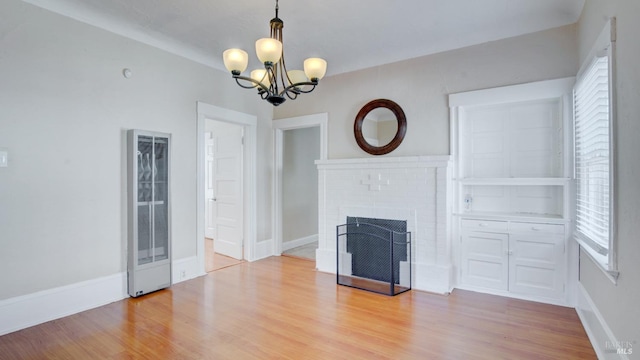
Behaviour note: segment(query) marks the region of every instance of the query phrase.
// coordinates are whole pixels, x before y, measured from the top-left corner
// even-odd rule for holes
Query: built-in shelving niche
[[[564,288],[573,285],[577,278],[574,263],[577,256],[576,246],[569,247],[570,225],[570,196],[572,189],[570,148],[571,91],[574,78],[562,79],[454,94],[450,95],[452,153],[454,160],[454,230],[453,255],[456,263],[455,282],[460,288],[559,304],[571,304],[571,291]]]

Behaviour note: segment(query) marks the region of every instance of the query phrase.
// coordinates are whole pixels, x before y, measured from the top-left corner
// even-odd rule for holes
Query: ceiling
[[[284,44],[285,58],[289,69],[301,68],[305,57],[322,57],[328,61],[328,76],[538,31],[574,23],[578,20],[585,0],[286,0],[281,0],[279,16],[284,22]],[[172,52],[213,67],[223,69],[222,52],[229,47],[244,48],[250,55],[249,70],[259,66],[254,47],[255,40],[269,35],[269,21],[274,15],[275,0],[22,0],[24,1]]]

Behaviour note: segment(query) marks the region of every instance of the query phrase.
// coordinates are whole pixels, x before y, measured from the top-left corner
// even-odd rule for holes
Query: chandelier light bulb
[[[309,58],[304,61],[304,71],[307,77],[312,80],[319,80],[323,78],[326,72],[327,63],[324,59],[318,58]]]
[[[246,70],[248,63],[248,55],[246,51],[239,49],[234,48],[226,50],[223,54],[223,58],[224,64],[228,71],[232,72],[232,73],[236,72],[239,74]]]
[[[290,84],[288,85],[293,85],[299,83],[306,82],[310,81],[309,80],[303,70],[291,70],[287,72],[288,78],[290,80]],[[306,86],[297,86],[295,87],[301,90],[307,89],[306,88]]]
[[[273,64],[277,63],[280,59],[282,54],[282,43],[276,39],[270,38],[263,38],[256,41],[256,53],[259,60],[263,63],[269,63]]]
[[[267,89],[270,85],[270,80],[268,76],[267,71],[264,69],[256,69],[250,72],[252,73],[250,74],[251,78],[258,82],[262,83]]]

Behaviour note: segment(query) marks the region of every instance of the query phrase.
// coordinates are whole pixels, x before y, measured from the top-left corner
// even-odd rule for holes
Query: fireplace
[[[343,285],[371,291],[388,295],[396,295],[411,289],[411,273],[410,269],[411,249],[411,233],[407,232],[407,221],[387,219],[352,217],[348,215],[346,224],[337,226],[336,232],[337,240],[337,253],[344,255],[337,258],[337,283]]]
[[[385,156],[356,159],[333,159],[316,161],[319,177],[319,246],[316,252],[316,266],[319,271],[335,273],[340,265],[339,273],[353,275],[353,249],[347,249],[347,238],[344,239],[344,249],[338,248],[336,230],[339,225],[349,225],[348,218],[397,220],[406,222],[406,232],[411,233],[411,241],[406,252],[412,255],[406,261],[396,259],[397,267],[393,274],[394,282],[398,277],[404,282],[410,276],[412,289],[444,293],[450,293],[454,271],[452,265],[451,242],[449,228],[451,213],[450,187],[451,177],[450,156],[422,156],[392,157]],[[359,274],[360,268],[356,263],[355,274]],[[389,278],[374,281],[387,281]]]

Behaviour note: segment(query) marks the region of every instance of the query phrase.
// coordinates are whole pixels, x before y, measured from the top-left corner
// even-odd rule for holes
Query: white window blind
[[[592,63],[579,78],[574,89],[575,143],[576,208],[576,236],[602,255],[608,255],[610,240],[611,208],[611,186],[610,182],[611,168],[610,111],[609,56],[595,57]]]

